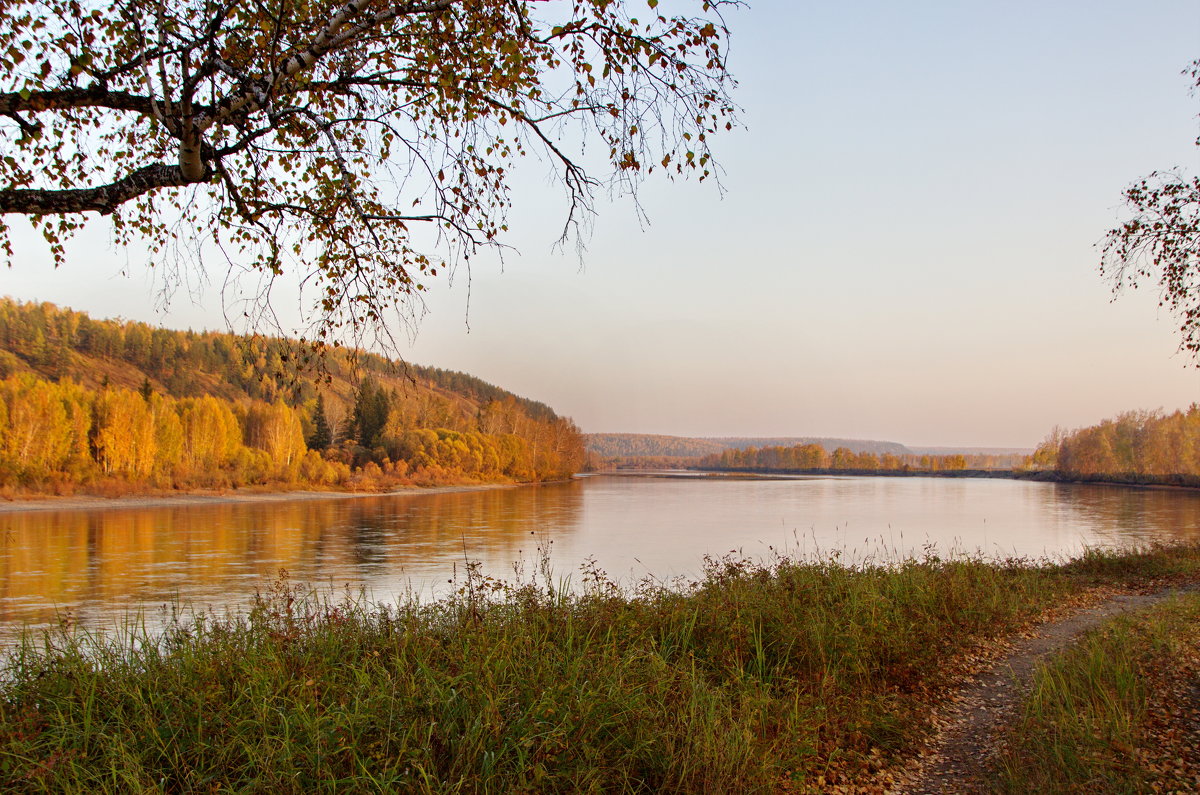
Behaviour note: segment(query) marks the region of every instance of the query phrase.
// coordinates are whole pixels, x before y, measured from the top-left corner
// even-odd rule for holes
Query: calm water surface
[[[309,501],[0,514],[0,634],[9,637],[21,626],[52,624],[65,615],[94,626],[109,625],[132,610],[144,611],[150,622],[165,604],[177,601],[212,609],[241,605],[285,568],[294,582],[367,588],[374,598],[389,599],[410,590],[425,596],[443,593],[466,560],[479,561],[486,572],[511,579],[522,560],[527,577],[539,547],[548,548],[556,575],[577,575],[579,565],[590,557],[613,577],[627,584],[647,576],[663,580],[699,573],[705,556],[731,552],[766,558],[773,550],[800,555],[839,553],[845,560],[918,554],[928,545],[939,551],[981,552],[992,557],[1075,554],[1085,546],[1119,546],[1154,540],[1200,540],[1200,493],[990,480],[834,477],[766,480],[594,476],[566,484],[465,493]]]

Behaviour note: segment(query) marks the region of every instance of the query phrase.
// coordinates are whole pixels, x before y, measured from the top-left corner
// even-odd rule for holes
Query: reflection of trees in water
[[[359,528],[360,536],[383,542],[373,544],[374,551],[394,555],[400,550],[411,550],[433,557],[462,556],[464,541],[469,554],[514,554],[520,550],[531,551],[530,532],[560,533],[572,530],[580,523],[582,507],[582,487],[578,482],[477,492],[434,494],[415,499],[370,498],[350,503],[349,523]]]
[[[157,509],[41,512],[0,515],[0,623],[51,622],[58,606],[96,605],[120,612],[138,602],[158,602],[191,595],[224,596],[231,601],[286,569],[299,581],[359,580],[385,572],[415,570],[462,557],[464,541],[471,557],[519,557],[518,550],[532,553],[531,531],[562,534],[578,527],[582,502],[578,483],[463,493],[355,499],[181,506]]]
[[[54,617],[55,605],[68,607],[85,603],[110,604],[119,609],[132,600],[165,600],[200,589],[217,590],[223,581],[253,573],[268,577],[282,565],[295,565],[307,544],[311,543],[310,533],[299,525],[295,511],[276,505],[277,511],[258,515],[254,524],[247,522],[241,506],[225,505],[184,508],[51,512],[0,515],[0,619],[7,621],[46,621]]]
[[[1084,526],[1096,533],[1114,539],[1180,541],[1200,539],[1200,492],[1190,490],[1071,484],[1055,484],[1048,499],[1066,511],[1069,524]]]

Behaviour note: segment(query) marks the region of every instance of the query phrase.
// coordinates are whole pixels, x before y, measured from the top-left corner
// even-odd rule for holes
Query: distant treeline
[[[714,441],[696,438],[651,434],[617,433],[594,433],[585,435],[585,444],[588,452],[601,458],[696,458],[725,450],[727,446]]]
[[[969,469],[1010,469],[1023,460],[1024,456],[1004,455],[898,455],[890,453],[856,452],[840,446],[831,453],[818,443],[786,447],[778,446],[740,450],[727,450],[717,455],[706,456],[700,460],[698,466],[703,469],[726,470],[746,469],[768,471],[845,470],[863,471],[957,471]]]
[[[845,448],[856,453],[865,453],[902,455],[914,453],[906,447],[895,442],[817,437],[765,438],[738,437],[702,438],[630,433],[585,434],[585,442],[588,452],[603,459],[620,459],[625,461],[656,458],[698,458],[718,454],[727,449],[742,450],[750,448],[789,447],[817,444],[828,449]]]
[[[843,448],[854,453],[873,453],[881,456],[885,454],[901,455],[912,454],[912,450],[901,444],[889,441],[822,437],[783,437],[775,438],[753,437],[715,437],[710,440],[719,443],[725,448],[741,450],[752,448],[763,449],[773,447],[793,447],[811,445],[817,445],[829,450]]]
[[[606,471],[627,469],[640,470],[672,470],[691,469],[696,467],[700,459],[694,456],[633,456],[601,457],[589,452],[586,461],[586,471]]]
[[[1031,468],[1053,471],[1067,479],[1112,481],[1116,482],[1200,485],[1200,405],[1194,404],[1186,411],[1176,411],[1170,414],[1148,411],[1126,412],[1096,425],[1068,432],[1056,428],[1030,458]]]
[[[92,320],[85,315],[45,304],[26,304],[0,299],[0,486],[37,492],[122,487],[184,488],[276,484],[379,488],[390,484],[498,480],[533,481],[568,477],[583,465],[583,439],[576,426],[541,403],[526,400],[467,375],[428,368],[404,367],[370,354],[331,350],[322,373],[304,369],[302,358],[310,349],[295,341],[152,329],[142,324]]]

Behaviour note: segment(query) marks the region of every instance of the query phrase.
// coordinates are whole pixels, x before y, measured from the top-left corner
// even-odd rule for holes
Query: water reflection
[[[1099,543],[1116,544],[1161,540],[1200,541],[1200,493],[1173,489],[1138,489],[1109,486],[1061,485],[1053,486],[1053,498],[1047,500],[1064,513],[1064,521],[1089,529]]]
[[[202,606],[240,603],[285,568],[296,581],[367,586],[373,595],[383,599],[405,590],[433,592],[464,559],[479,560],[491,571],[509,570],[512,561],[531,556],[539,535],[568,536],[580,521],[580,484],[407,497],[236,504],[88,511],[50,511],[0,515],[0,626],[51,624],[67,609],[73,617],[87,621],[121,614],[133,606],[148,606],[181,600]]]
[[[299,582],[366,587],[381,600],[410,589],[426,595],[440,593],[465,559],[481,562],[486,572],[510,577],[513,561],[533,559],[537,544],[552,544],[552,562],[557,574],[569,575],[588,557],[620,580],[696,574],[704,556],[736,551],[758,557],[774,549],[809,555],[838,550],[846,557],[918,555],[925,545],[1002,556],[1070,555],[1087,545],[1117,545],[1156,540],[1200,540],[1200,492],[1061,485],[994,480],[947,480],[924,478],[822,478],[761,480],[649,479],[592,476],[570,484],[453,494],[331,500],[0,514],[0,634],[10,634],[15,626],[51,624],[64,609],[83,621],[104,624],[132,609],[148,609],[177,599],[202,606],[240,605],[283,567]]]

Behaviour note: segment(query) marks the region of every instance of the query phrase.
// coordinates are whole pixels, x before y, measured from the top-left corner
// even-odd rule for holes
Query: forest
[[[811,443],[791,446],[769,446],[760,448],[730,449],[701,459],[697,468],[715,470],[797,471],[839,470],[856,471],[959,471],[969,469],[1011,468],[1011,462],[998,460],[996,456],[967,456],[960,454],[942,456],[864,452],[855,452],[845,447],[838,447],[831,453],[822,445]]]
[[[270,486],[372,489],[390,485],[562,479],[578,471],[584,458],[579,428],[544,404],[519,397],[467,374],[395,362],[372,353],[336,348],[316,352],[302,341],[214,332],[173,331],[121,320],[95,320],[82,313],[46,304],[0,299],[0,488],[34,493],[117,492],[132,490]]]
[[[1186,410],[1167,414],[1161,411],[1130,411],[1091,426],[1069,432],[1056,428],[1035,451],[1029,463],[1033,468],[1052,471],[1067,479],[1155,484],[1200,485],[1200,404],[1194,404]]]

